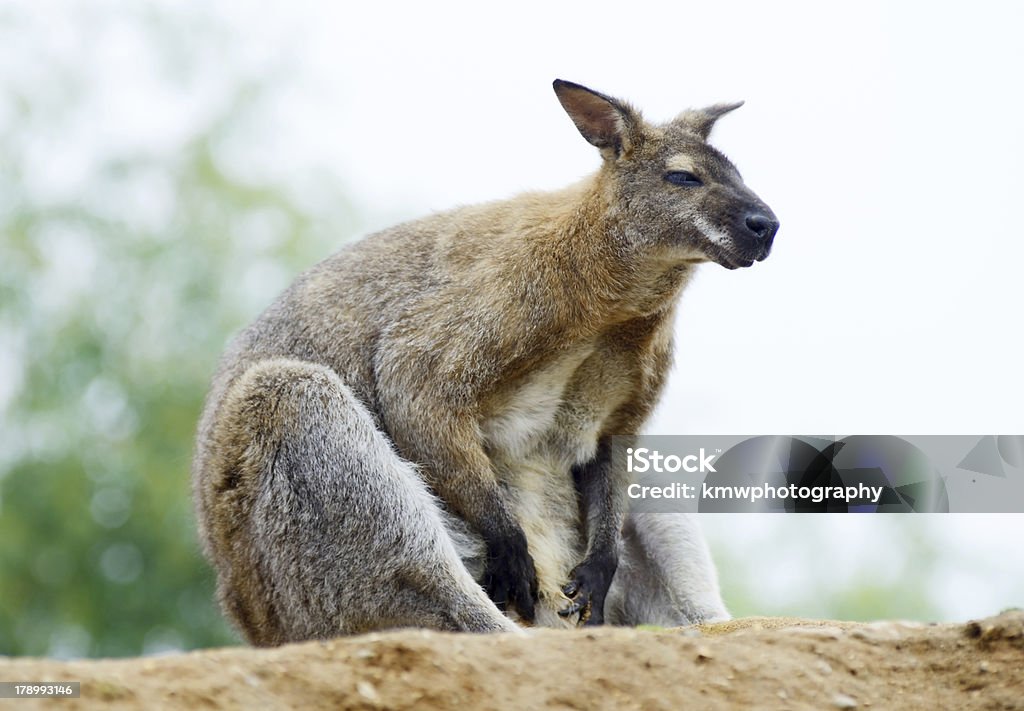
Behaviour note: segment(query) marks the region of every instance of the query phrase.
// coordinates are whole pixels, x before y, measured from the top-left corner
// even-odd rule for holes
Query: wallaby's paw
[[[513,606],[524,622],[531,623],[535,618],[535,607],[538,595],[538,584],[534,562],[526,547],[525,536],[520,540],[499,541],[488,547],[488,561],[483,582],[483,586],[492,601],[503,611]]]
[[[562,589],[562,593],[570,600],[570,604],[557,613],[566,618],[579,614],[578,624],[588,626],[604,625],[604,602],[617,566],[617,560],[608,554],[589,557],[572,571],[570,581]]]
[[[570,601],[569,605],[558,611],[559,616],[566,618],[579,614],[578,624],[584,625],[589,624],[602,624],[603,620],[593,621],[592,593],[581,586],[575,579],[563,587],[562,592]],[[599,612],[598,617],[603,619],[603,614]]]

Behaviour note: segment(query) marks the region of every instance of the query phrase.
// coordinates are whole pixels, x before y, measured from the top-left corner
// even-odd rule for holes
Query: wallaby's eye
[[[686,187],[693,187],[700,186],[704,183],[695,175],[686,171],[670,171],[665,176],[665,180],[675,185]]]

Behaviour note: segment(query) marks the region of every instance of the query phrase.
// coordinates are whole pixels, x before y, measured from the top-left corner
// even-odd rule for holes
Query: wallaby
[[[671,363],[674,305],[698,263],[710,261],[735,270],[767,257],[779,224],[771,210],[745,186],[733,164],[705,142],[715,121],[740,103],[687,111],[669,123],[654,126],[625,102],[559,79],[554,92],[584,138],[599,149],[604,162],[596,174],[567,189],[454,210],[387,229],[348,247],[305,272],[230,345],[217,372],[199,426],[193,476],[201,539],[218,575],[218,595],[227,614],[253,644],[261,645],[407,626],[480,632],[521,630],[521,625],[640,624],[672,625],[728,618],[710,556],[694,521],[684,515],[627,513],[627,474],[611,466],[611,436],[636,436],[657,401]]]

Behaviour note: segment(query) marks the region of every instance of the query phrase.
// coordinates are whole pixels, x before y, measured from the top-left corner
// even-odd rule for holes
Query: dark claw
[[[569,606],[558,611],[558,615],[562,617],[569,617],[577,613],[582,611],[584,607],[581,603],[577,602],[572,602]]]
[[[559,611],[559,615],[566,618],[579,613],[578,625],[595,626],[604,624],[604,601],[613,575],[617,565],[617,559],[612,555],[595,555],[585,560],[570,573],[570,581],[563,586],[562,591],[565,596],[571,599],[571,604]]]
[[[580,616],[578,623],[582,624],[590,617],[591,611],[591,595],[584,591],[579,595],[578,599],[572,600],[568,606],[558,611],[559,615],[564,618],[570,617],[578,613]],[[565,586],[562,590],[570,597],[566,591],[572,588],[573,596],[581,592],[579,584],[574,581]]]

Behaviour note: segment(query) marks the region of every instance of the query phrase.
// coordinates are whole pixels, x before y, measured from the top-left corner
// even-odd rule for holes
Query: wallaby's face
[[[569,82],[555,81],[555,93],[583,136],[601,149],[614,194],[614,209],[640,247],[648,249],[654,257],[682,262],[713,261],[730,269],[748,266],[767,257],[779,225],[774,213],[744,184],[738,171],[725,156],[705,142],[715,120],[741,104],[713,106],[702,110],[686,112],[668,124],[653,126],[645,123],[639,113],[626,104]]]

